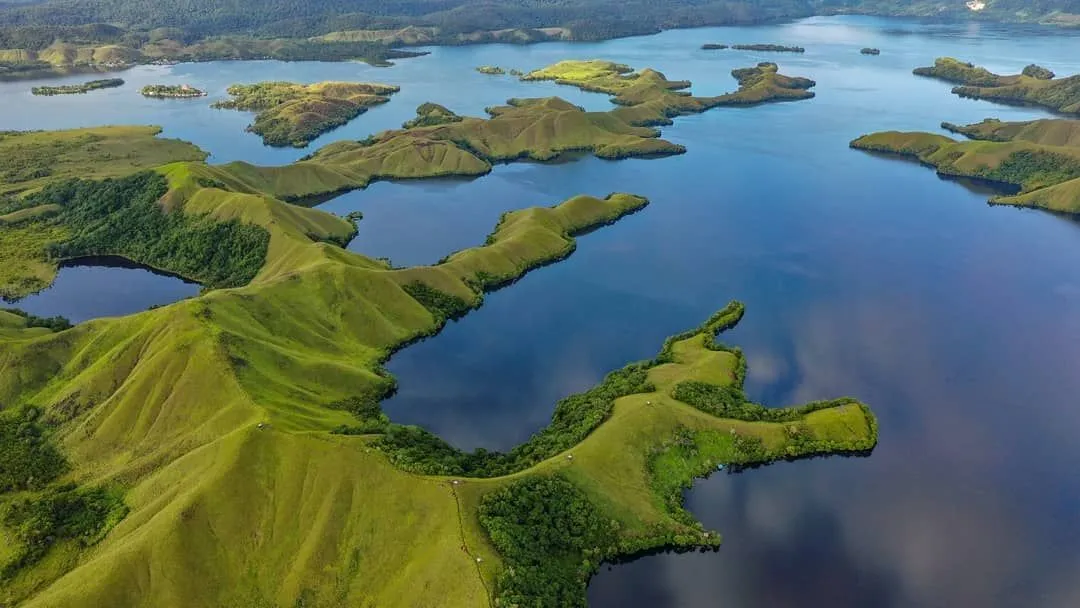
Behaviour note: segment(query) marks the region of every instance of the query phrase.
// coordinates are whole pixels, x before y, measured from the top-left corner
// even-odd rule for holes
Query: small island
[[[1054,72],[1044,67],[1034,64],[1030,64],[1023,69],[1022,74],[1026,76],[1040,80],[1052,80],[1056,76]]]
[[[75,85],[43,86],[31,88],[31,93],[36,96],[48,96],[72,94],[84,94],[91,91],[100,89],[120,87],[126,82],[123,79],[115,78],[113,79],[106,79],[92,80],[81,84]]]
[[[193,98],[207,96],[206,92],[186,84],[180,85],[148,85],[143,87],[140,92],[144,97],[159,98]]]
[[[265,82],[249,85],[233,85],[227,89],[231,99],[214,103],[213,108],[253,111],[257,112],[254,122],[248,127],[248,131],[261,135],[266,145],[277,147],[304,147],[321,134],[343,125],[372,107],[390,101],[388,96],[400,90],[398,86],[370,83],[324,82],[307,85],[285,82]]]
[[[865,47],[860,50],[860,54],[867,55],[880,55],[881,52],[880,49],[869,47]]]
[[[476,67],[476,71],[482,74],[491,75],[502,75],[506,73],[501,67],[495,66],[485,65],[485,66]]]
[[[917,75],[933,77],[958,85],[951,92],[963,98],[979,99],[1014,105],[1036,105],[1067,114],[1080,114],[1080,75],[1058,78],[1050,70],[1034,64],[1026,66],[1022,73],[1013,75],[999,75],[972,64],[948,57],[936,59],[934,66],[916,68],[913,72]]]
[[[725,44],[707,43],[702,45],[701,50],[721,50],[728,49],[729,45]]]
[[[738,44],[730,46],[732,49],[737,50],[767,52],[778,52],[805,53],[805,48],[797,46],[788,46],[772,44],[751,44],[745,45]]]

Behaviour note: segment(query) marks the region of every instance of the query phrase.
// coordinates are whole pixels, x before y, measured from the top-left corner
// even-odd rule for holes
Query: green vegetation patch
[[[80,488],[71,483],[30,497],[14,499],[8,506],[3,516],[3,524],[19,544],[14,557],[0,568],[0,580],[11,578],[22,570],[42,559],[55,544],[73,542],[85,548],[99,542],[106,532],[128,513],[119,490],[101,487],[89,488]]]
[[[365,83],[327,82],[304,85],[286,82],[264,82],[251,85],[233,85],[227,90],[232,99],[212,104],[217,108],[245,110],[259,112],[248,130],[262,136],[265,144],[272,146],[285,146],[304,147],[319,135],[345,124],[371,107],[390,101],[388,96],[400,90],[397,86]]]
[[[91,128],[43,132],[0,132],[0,196],[36,189],[57,178],[74,177],[88,179],[124,176],[142,169],[147,169],[176,161],[202,161],[207,155],[193,145],[179,140],[158,138],[160,127],[95,127]]]
[[[973,177],[1019,186],[1022,192],[1012,196],[996,196],[990,200],[995,203],[1040,207],[1066,213],[1080,213],[1080,202],[1074,196],[1080,183],[1080,121],[1058,120],[1043,120],[1015,123],[988,120],[964,126],[944,123],[943,128],[972,137],[975,141],[957,141],[937,134],[885,132],[863,136],[850,143],[853,148],[911,156],[934,168],[943,175]]]
[[[142,172],[130,177],[98,181],[84,180],[69,180],[53,183],[29,197],[38,204],[53,204],[62,207],[54,220],[69,230],[68,238],[49,247],[48,252],[53,259],[108,255],[118,255],[139,263],[181,274],[213,287],[227,287],[247,284],[257,273],[265,260],[269,239],[268,231],[260,227],[235,221],[222,222],[191,216],[180,211],[166,212],[159,203],[168,191],[167,180],[158,173]]]
[[[43,86],[31,88],[32,94],[36,96],[48,96],[70,94],[83,94],[94,90],[119,87],[123,85],[125,80],[117,78],[107,79],[92,80],[81,84],[75,85]]]
[[[476,71],[482,74],[491,75],[502,75],[506,73],[505,70],[500,67],[496,66],[484,65],[486,66],[480,66],[476,68]]]
[[[585,588],[589,577],[604,557],[616,553],[612,542],[617,538],[618,522],[605,517],[584,492],[562,476],[533,476],[510,484],[483,497],[478,508],[479,520],[495,548],[504,557],[505,567],[498,580],[496,594],[502,606],[546,606],[557,607],[585,606]]]
[[[814,81],[803,78],[793,78],[779,74],[777,65],[773,63],[761,63],[754,67],[733,70],[732,75],[739,81],[739,88],[736,92],[714,97],[695,97],[684,91],[692,85],[687,81],[670,81],[660,72],[649,69],[636,72],[628,66],[600,60],[581,61],[568,60],[525,74],[523,80],[551,80],[588,91],[606,93],[613,97],[612,101],[620,107],[611,113],[629,124],[642,126],[671,124],[672,117],[703,112],[718,106],[756,105],[763,103],[813,98],[814,94],[807,90],[815,85]]]
[[[1080,75],[1058,78],[1050,70],[1033,64],[1024,68],[1023,73],[1015,75],[1001,76],[967,62],[946,57],[937,59],[934,66],[914,69],[915,74],[938,78],[960,85],[952,89],[953,93],[962,97],[987,100],[1010,104],[1027,104],[1045,107],[1052,110],[1068,114],[1080,114]]]
[[[28,407],[19,412],[8,411],[0,412],[0,494],[15,491],[37,490],[43,488],[69,469],[64,457],[48,439],[46,430],[40,423],[40,409]]]
[[[140,89],[140,94],[146,97],[159,98],[194,98],[206,96],[206,92],[186,84],[178,85],[146,85]]]

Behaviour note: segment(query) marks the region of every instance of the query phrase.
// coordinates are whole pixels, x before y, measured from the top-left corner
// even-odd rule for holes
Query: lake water
[[[118,257],[95,257],[75,260],[62,265],[53,284],[41,292],[16,301],[11,305],[41,317],[63,316],[76,323],[95,318],[130,314],[197,295],[201,289],[199,285],[170,274],[159,272]]]
[[[1016,120],[1046,116],[1040,111],[956,98],[945,83],[911,76],[911,69],[948,54],[1009,74],[1034,61],[1061,74],[1080,73],[1080,35],[1052,29],[938,24],[859,18],[819,18],[768,27],[698,29],[598,43],[444,48],[386,69],[354,64],[224,63],[137,68],[123,74],[129,86],[80,96],[30,99],[26,83],[0,84],[0,128],[52,128],[123,122],[163,124],[166,135],[189,139],[213,153],[212,162],[286,163],[311,150],[271,150],[243,130],[251,115],[208,108],[233,81],[346,79],[383,81],[404,87],[391,101],[316,141],[315,146],[396,126],[428,99],[470,115],[513,96],[561,95],[594,110],[610,107],[606,97],[548,84],[527,84],[473,72],[484,63],[529,70],[564,58],[606,58],[692,80],[699,95],[731,91],[730,69],[772,59],[785,73],[817,79],[816,99],[749,109],[722,109],[679,119],[663,136],[688,147],[687,155],[657,160],[604,161],[590,157],[559,163],[506,165],[479,179],[377,184],[323,204],[332,212],[364,211],[359,234],[349,248],[401,264],[431,263],[453,250],[481,243],[503,210],[557,202],[574,194],[628,191],[651,197],[648,209],[581,239],[576,254],[487,297],[484,306],[431,339],[400,352],[387,364],[401,388],[385,405],[393,420],[423,424],[459,446],[506,449],[546,424],[556,399],[595,384],[607,371],[655,354],[665,336],[695,325],[734,297],[748,303],[746,319],[723,339],[744,348],[750,361],[750,396],[776,406],[851,394],[871,404],[880,419],[880,445],[869,458],[827,458],[711,477],[686,495],[689,509],[726,539],[718,553],[652,556],[602,571],[589,586],[592,606],[1080,606],[1080,411],[1075,405],[1080,389],[1080,223],[1039,211],[986,206],[986,186],[940,179],[931,169],[847,149],[848,140],[867,132],[888,129],[935,130],[941,121]],[[146,82],[187,83],[211,90],[210,98],[190,101],[146,101],[134,92]],[[805,55],[697,50],[703,42],[796,44],[807,48]],[[883,49],[880,57],[861,56],[864,45]]]

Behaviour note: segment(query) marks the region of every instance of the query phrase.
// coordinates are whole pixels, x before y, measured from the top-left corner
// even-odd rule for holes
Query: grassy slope
[[[714,97],[694,97],[683,91],[692,84],[687,81],[669,81],[663,73],[648,69],[636,72],[627,66],[600,60],[581,61],[567,60],[526,74],[522,80],[550,80],[585,90],[605,93],[613,96],[612,102],[622,106],[611,113],[632,125],[657,125],[670,124],[672,117],[703,112],[714,107],[736,105],[755,105],[769,102],[812,98],[814,94],[807,90],[815,85],[811,79],[788,77],[780,74],[775,63],[762,63],[755,67],[733,70],[732,74],[740,84],[736,92]]]
[[[306,85],[284,82],[265,82],[252,85],[234,85],[227,89],[232,99],[216,103],[214,107],[258,112],[249,130],[262,136],[266,145],[304,147],[315,137],[345,124],[371,107],[389,101],[388,95],[398,91],[398,87],[378,84],[339,82],[323,82]]]
[[[366,387],[384,391],[387,381],[376,373],[377,365],[396,345],[438,329],[431,314],[402,290],[400,284],[420,280],[477,301],[479,296],[463,280],[479,269],[496,276],[517,277],[537,262],[564,256],[573,246],[562,234],[612,220],[643,205],[643,199],[618,194],[606,201],[581,197],[553,210],[528,210],[506,217],[492,245],[459,255],[441,266],[395,271],[371,260],[311,240],[304,234],[313,226],[337,227],[338,218],[261,197],[196,186],[175,172],[170,175],[178,192],[223,217],[239,214],[270,229],[273,241],[266,268],[248,288],[222,291],[130,317],[90,322],[62,334],[7,340],[0,359],[2,401],[47,403],[50,417],[61,425],[65,448],[77,467],[72,477],[85,481],[109,479],[129,485],[132,514],[74,571],[37,600],[44,605],[60,603],[152,605],[166,597],[181,605],[251,604],[255,600],[289,605],[309,587],[323,598],[380,599],[373,604],[438,605],[445,594],[467,601],[484,597],[477,578],[462,575],[469,562],[447,531],[456,529],[457,514],[448,490],[399,472],[355,442],[343,445],[324,435],[307,434],[349,422],[349,415],[322,406]],[[15,596],[48,582],[57,572],[44,568],[17,581],[7,590]],[[339,529],[342,521],[357,522],[351,536]],[[418,536],[401,539],[400,530],[416,530]],[[262,420],[272,425],[261,432],[252,426]],[[370,517],[384,507],[388,521]],[[394,508],[379,501],[395,495]]]
[[[1005,123],[992,120],[966,126],[947,125],[951,130],[977,138],[973,141],[957,141],[938,134],[911,132],[884,132],[863,136],[850,143],[853,148],[891,153],[914,157],[945,175],[974,177],[1009,183],[1022,188],[1017,196],[999,196],[992,199],[994,203],[1037,207],[1065,213],[1080,213],[1080,138],[1080,121],[1042,120],[1020,123]]]
[[[514,278],[535,265],[564,256],[574,249],[568,235],[641,208],[643,199],[619,194],[606,201],[579,196],[553,209],[528,209],[505,216],[486,246],[457,253],[438,266],[398,270],[307,238],[308,229],[342,230],[339,220],[257,195],[198,186],[198,173],[177,165],[166,170],[176,195],[223,218],[239,215],[272,231],[271,251],[264,271],[248,287],[221,291],[124,318],[93,321],[56,335],[5,327],[0,359],[0,402],[43,405],[76,469],[68,476],[85,483],[109,481],[127,486],[131,513],[100,544],[83,553],[67,545],[3,588],[4,602],[33,594],[27,605],[292,605],[296,602],[383,606],[483,605],[500,565],[474,518],[477,499],[510,479],[470,481],[455,494],[445,480],[416,477],[395,469],[363,438],[334,437],[321,433],[351,419],[323,405],[367,388],[377,392],[388,387],[377,366],[399,344],[436,330],[438,321],[400,287],[418,280],[478,304],[480,296],[467,281],[481,271],[497,280]],[[660,445],[675,427],[728,429],[732,424],[776,446],[777,426],[720,421],[670,399],[661,392],[678,377],[730,382],[734,357],[721,353],[700,353],[679,344],[675,364],[655,369],[658,393],[620,399],[611,419],[576,449],[573,464],[559,455],[523,475],[563,470],[623,525],[627,537],[646,543],[661,531],[685,531],[685,542],[700,543],[697,529],[676,521],[647,487],[647,447]],[[868,418],[853,420],[846,438],[861,446],[871,440]],[[628,475],[614,483],[613,470]]]
[[[1042,79],[1022,74],[1003,76],[995,74],[983,68],[951,58],[937,58],[934,66],[915,69],[916,74],[939,78],[959,85],[951,91],[959,96],[1016,104],[1031,104],[1046,107],[1052,110],[1068,114],[1080,114],[1080,75],[1050,79]]]
[[[161,203],[223,219],[239,218],[265,227],[272,235],[265,266],[249,286],[215,292],[128,317],[92,321],[58,334],[19,329],[17,321],[0,318],[0,402],[9,407],[31,402],[42,407],[75,468],[66,478],[86,484],[108,482],[123,485],[131,512],[101,543],[86,550],[68,543],[0,589],[0,602],[33,597],[26,605],[313,605],[324,604],[437,606],[484,604],[501,565],[475,520],[476,500],[509,479],[470,481],[456,490],[444,480],[406,475],[369,447],[370,437],[331,437],[324,432],[355,419],[325,405],[356,394],[383,394],[391,385],[378,366],[396,347],[438,330],[441,321],[401,287],[420,282],[475,306],[481,302],[480,286],[494,287],[573,251],[573,234],[640,209],[646,202],[636,196],[576,197],[555,208],[523,210],[504,217],[486,246],[457,253],[439,265],[398,270],[318,241],[349,236],[355,228],[341,218],[287,204],[274,196],[302,196],[361,185],[390,171],[432,176],[450,165],[487,170],[491,165],[452,143],[429,138],[431,127],[400,135],[378,154],[332,146],[309,161],[270,170],[242,164],[215,167],[183,161],[161,167],[172,189]],[[660,448],[676,427],[722,430],[733,424],[779,448],[774,424],[722,422],[659,393],[620,399],[611,418],[575,450],[574,463],[558,456],[514,477],[563,469],[642,545],[660,541],[659,532],[686,531],[679,543],[701,544],[698,529],[676,519],[642,481],[648,446]],[[685,376],[724,382],[731,378],[730,357],[678,350],[676,364],[686,365]],[[520,103],[497,112],[488,123],[522,110],[581,113],[543,101]],[[852,447],[872,444],[871,423],[845,425]],[[683,372],[667,366],[656,370],[660,391]],[[704,464],[693,462],[673,480],[685,484]],[[500,138],[529,142],[520,132],[491,130]],[[621,466],[630,477],[613,485],[609,472]]]
[[[207,155],[191,144],[178,140],[157,138],[160,127],[126,126],[109,126],[46,132],[4,132],[0,134],[0,195],[17,193],[38,188],[49,181],[65,177],[94,178],[115,177],[177,161],[190,160],[203,160]]]

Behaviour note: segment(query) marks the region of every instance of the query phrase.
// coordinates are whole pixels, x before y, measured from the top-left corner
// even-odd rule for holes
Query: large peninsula
[[[214,108],[257,111],[256,119],[247,129],[261,136],[266,145],[281,147],[285,146],[304,147],[321,134],[343,125],[373,106],[386,103],[391,95],[400,89],[396,86],[370,83],[324,82],[307,85],[284,82],[265,82],[249,85],[233,85],[227,90],[232,99],[213,103]]]
[[[953,88],[952,92],[962,97],[981,99],[1010,104],[1027,104],[1041,106],[1066,114],[1080,114],[1080,75],[1058,78],[1050,70],[1034,64],[1026,66],[1021,74],[1001,76],[967,62],[946,57],[936,59],[934,66],[915,68],[914,74],[941,79],[959,85]]]
[[[555,205],[505,213],[484,243],[449,255],[435,265],[399,268],[342,248],[357,232],[352,221],[286,201],[365,185],[374,179],[485,173],[495,163],[583,148],[614,157],[680,149],[660,140],[656,129],[638,124],[714,107],[653,71],[619,70],[617,79],[601,78],[620,103],[611,112],[588,112],[557,98],[516,100],[490,110],[488,118],[463,117],[436,103],[422,105],[414,125],[357,142],[338,142],[288,166],[210,165],[193,145],[154,137],[152,128],[118,127],[0,135],[0,146],[29,153],[1,177],[3,236],[34,240],[42,265],[81,255],[117,255],[201,281],[208,289],[198,296],[133,315],[98,319],[68,328],[32,327],[30,318],[0,311],[0,507],[6,514],[0,524],[0,603],[29,606],[95,606],[167,601],[179,605],[582,605],[587,581],[601,562],[660,548],[714,548],[721,540],[681,508],[681,490],[720,465],[742,466],[800,457],[871,450],[877,442],[877,423],[865,404],[847,398],[773,410],[749,401],[742,389],[747,364],[740,351],[716,343],[715,336],[740,321],[744,306],[734,301],[697,327],[666,340],[655,358],[613,371],[599,386],[556,403],[550,425],[507,453],[462,452],[422,429],[394,424],[378,405],[395,385],[381,365],[391,354],[483,304],[483,293],[508,286],[527,272],[573,254],[576,236],[648,210],[649,201],[633,194],[579,195]],[[775,71],[753,68],[740,79],[750,88],[777,81]],[[101,150],[128,150],[131,155],[94,163]],[[3,286],[19,288],[19,277],[3,275]]]
[[[915,132],[884,132],[863,136],[851,142],[851,146],[858,149],[909,156],[935,168],[942,175],[972,177],[1011,185],[1021,188],[1018,194],[996,196],[991,199],[992,203],[1036,207],[1063,213],[1080,214],[1080,120],[1048,119],[1025,122],[1005,122],[989,119],[973,125],[962,126],[946,123],[942,125],[945,129],[968,136],[972,141],[955,140],[939,134]]]

